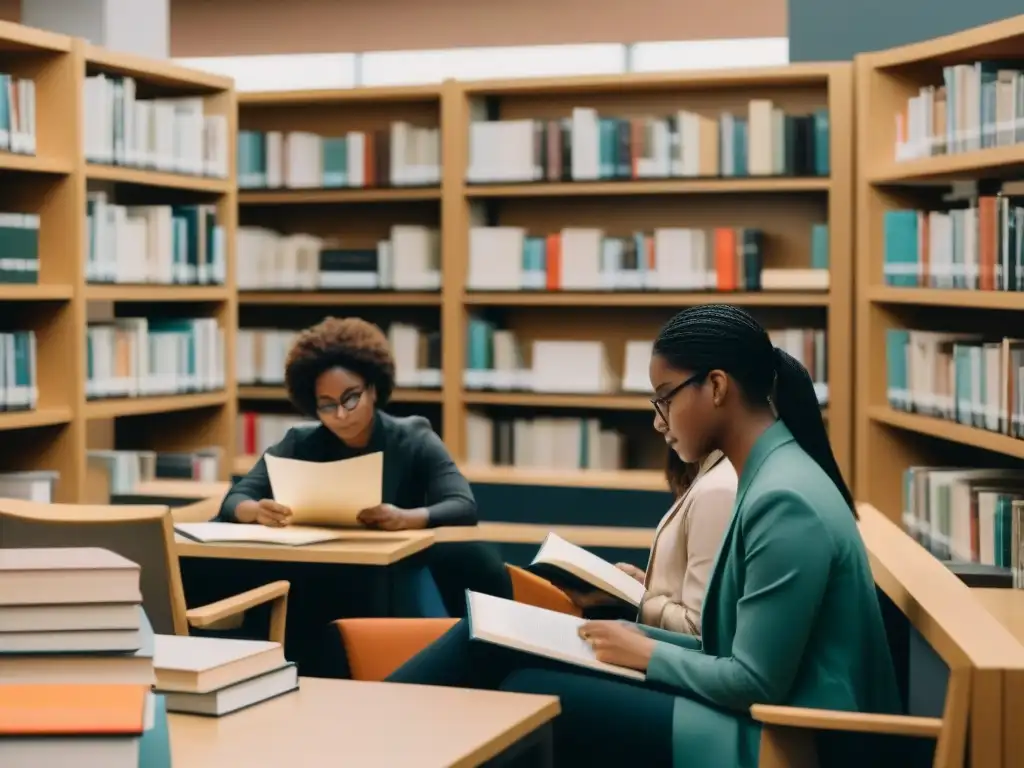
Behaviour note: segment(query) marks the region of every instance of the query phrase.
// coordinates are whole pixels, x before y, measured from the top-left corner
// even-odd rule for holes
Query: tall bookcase
[[[991,121],[1008,121],[1009,134],[999,126],[991,133],[982,128],[987,98],[978,82],[991,79],[993,89],[1024,86],[1020,74],[997,86],[998,69],[1021,69],[1006,63],[1024,42],[1024,15],[940,38],[856,58],[858,169],[857,177],[856,496],[898,521],[902,512],[905,470],[912,466],[1006,467],[1024,457],[1024,441],[1013,436],[1013,422],[1020,421],[1018,363],[1000,361],[987,367],[965,360],[952,380],[949,375],[960,353],[952,350],[956,333],[968,344],[1022,336],[1020,284],[1000,285],[1001,276],[1016,280],[1021,230],[1004,226],[993,198],[1015,190],[1003,182],[1018,179],[1024,167],[1024,119],[1020,96],[1007,102],[993,90]],[[899,334],[902,329],[946,333],[946,341],[928,344],[915,363],[902,355]],[[983,381],[1010,393],[1010,425],[1003,423],[998,393],[984,391]],[[940,211],[940,219],[956,208],[949,221],[966,214],[968,220],[932,223],[928,212]],[[994,62],[978,69],[975,62]],[[914,222],[916,209],[925,213]]]
[[[523,348],[536,339],[603,340],[616,378],[623,375],[623,348],[627,340],[652,340],[659,326],[682,306],[723,301],[747,307],[770,328],[793,326],[827,329],[828,424],[838,461],[849,477],[852,463],[852,133],[852,70],[848,64],[834,64],[716,72],[461,83],[449,93],[445,105],[445,168],[444,207],[446,268],[454,273],[445,280],[445,440],[459,459],[465,459],[467,412],[500,413],[510,419],[533,415],[597,416],[626,433],[638,479],[649,483],[650,469],[664,456],[651,429],[651,407],[646,394],[585,395],[465,390],[466,330],[470,315],[485,314],[515,334]],[[593,108],[599,116],[640,123],[684,110],[717,120],[724,111],[745,117],[752,99],[767,100],[787,113],[802,114],[826,108],[830,125],[828,175],[718,176],[717,171],[688,178],[628,178],[612,180],[493,183],[467,182],[471,119],[557,121],[570,118],[575,107]],[[619,238],[660,228],[752,227],[764,231],[764,267],[810,267],[812,224],[826,222],[829,228],[828,260],[830,275],[828,290],[742,291],[617,290],[477,291],[467,285],[471,225],[515,226],[538,238],[571,227],[599,229],[606,235]]]
[[[60,472],[54,496],[64,502],[85,501],[90,495],[86,456],[89,448],[184,450],[210,445],[225,447],[224,475],[228,474],[234,431],[233,365],[226,365],[226,385],[214,391],[176,395],[87,398],[88,347],[86,330],[90,320],[138,316],[214,317],[224,333],[225,361],[234,361],[233,339],[237,325],[233,267],[234,232],[237,207],[234,176],[236,103],[231,80],[102,50],[76,39],[0,22],[0,71],[35,82],[36,154],[18,154],[0,150],[0,206],[5,212],[38,216],[38,282],[7,282],[0,284],[0,296],[5,301],[4,332],[34,330],[38,403],[31,409],[0,412],[0,428],[10,434],[0,467],[3,471],[44,469]],[[216,220],[223,228],[225,279],[221,285],[100,284],[87,280],[86,263],[90,235],[86,222],[87,196],[103,189],[111,201],[123,205],[184,205],[207,202],[216,206]],[[135,79],[138,97],[197,96],[203,99],[205,113],[226,117],[226,176],[217,178],[86,161],[86,77],[99,74]]]

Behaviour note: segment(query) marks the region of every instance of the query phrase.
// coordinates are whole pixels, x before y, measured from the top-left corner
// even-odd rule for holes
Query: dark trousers
[[[641,766],[655,768],[672,766],[672,726],[674,695],[639,682],[624,680],[471,639],[465,618],[441,638],[397,670],[388,678],[388,682],[506,691],[559,696],[562,712],[554,724],[555,766]]]
[[[460,618],[466,616],[466,589],[512,600],[512,585],[504,562],[497,547],[490,543],[469,541],[433,544],[427,552],[426,562],[435,582],[449,616]]]

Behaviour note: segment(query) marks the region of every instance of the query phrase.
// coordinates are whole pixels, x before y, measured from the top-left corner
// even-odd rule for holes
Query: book
[[[274,671],[286,665],[282,646],[277,642],[211,637],[155,635],[154,665],[156,674],[156,689],[162,693],[180,692],[201,694],[213,691]]]
[[[94,630],[138,630],[140,626],[139,605],[133,602],[124,603],[16,605],[0,605],[0,634],[7,632],[50,632]]]
[[[141,602],[139,566],[118,554],[99,548],[18,548],[0,549],[0,605]]]
[[[294,691],[299,687],[297,666],[293,663],[289,663],[282,667],[205,693],[169,692],[165,694],[167,709],[172,712],[218,717],[232,713]]]
[[[638,671],[599,661],[588,643],[579,637],[578,630],[588,620],[566,614],[467,590],[467,614],[471,639],[495,644],[500,646],[581,667],[644,681],[645,675]]]
[[[292,523],[333,527],[362,527],[356,516],[363,510],[382,503],[383,452],[375,453],[332,462],[310,462],[265,454],[264,458],[274,498],[279,503],[290,508],[293,514]]]
[[[560,587],[579,592],[589,592],[596,589],[638,608],[645,594],[645,586],[612,564],[588,551],[567,541],[554,533],[549,533],[528,568],[532,572]]]
[[[179,523],[174,526],[176,533],[197,542],[210,543],[274,544],[284,546],[302,546],[333,541],[344,537],[345,533],[337,530],[300,526],[290,526],[282,528],[272,528],[260,525],[242,525],[235,523],[208,522],[204,523]]]

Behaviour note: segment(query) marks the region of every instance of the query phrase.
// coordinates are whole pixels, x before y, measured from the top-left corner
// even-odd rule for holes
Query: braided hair
[[[765,329],[748,313],[738,307],[722,304],[710,304],[688,308],[675,315],[660,331],[652,351],[675,369],[697,372],[724,371],[736,381],[749,402],[772,407],[804,451],[816,461],[834,483],[856,515],[852,494],[843,479],[832,451],[811,377],[803,365],[784,351],[773,346]]]

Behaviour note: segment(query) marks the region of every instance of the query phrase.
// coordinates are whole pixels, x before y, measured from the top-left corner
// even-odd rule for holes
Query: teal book
[[[169,734],[168,718],[164,696],[155,693],[152,698],[153,710],[152,723],[148,724],[139,743],[139,768],[171,768],[172,762]]]

